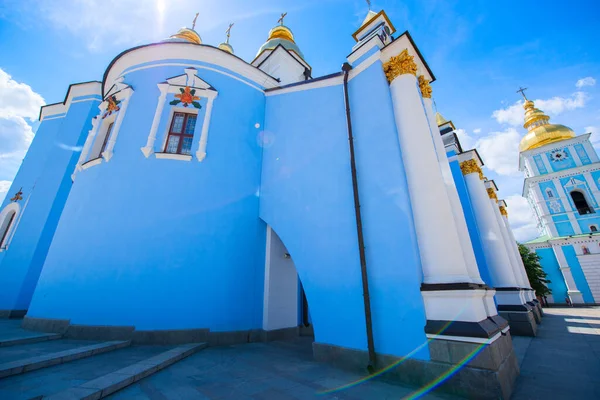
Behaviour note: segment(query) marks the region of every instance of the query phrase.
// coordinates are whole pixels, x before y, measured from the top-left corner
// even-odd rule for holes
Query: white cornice
[[[130,50],[119,55],[111,64],[106,72],[103,90],[108,90],[118,78],[127,70],[144,63],[170,60],[190,60],[190,67],[202,68],[193,63],[195,62],[203,62],[224,68],[238,74],[264,88],[273,88],[279,85],[276,80],[264,72],[233,55],[216,48],[210,46],[185,43],[170,42],[144,46]]]
[[[40,111],[39,120],[42,121],[47,117],[59,114],[63,114],[67,113],[73,100],[74,99],[79,97],[96,95],[101,97],[101,83],[96,81],[91,82],[79,83],[70,85],[65,99],[62,103],[58,103],[42,106]],[[98,100],[93,98],[89,98],[88,101]]]
[[[409,54],[414,57],[414,60],[417,65],[417,75],[423,75],[429,81],[433,81],[434,77],[430,73],[425,63],[424,59],[422,59],[419,53],[406,33],[397,38],[391,43],[381,50],[381,59],[382,63],[389,61],[391,57],[396,56],[401,53],[405,49],[407,49]]]
[[[533,184],[535,184],[548,181],[552,181],[554,179],[568,177],[577,175],[581,174],[585,172],[591,172],[600,170],[600,162],[596,162],[594,163],[580,166],[573,168],[542,175],[534,176],[525,178],[523,188],[523,197],[527,197],[529,189]]]

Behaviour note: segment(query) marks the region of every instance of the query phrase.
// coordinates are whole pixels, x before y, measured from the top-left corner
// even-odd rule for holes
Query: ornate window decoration
[[[550,152],[550,157],[551,161],[556,162],[560,162],[569,158],[569,157],[567,153],[564,149],[555,149]]]
[[[193,151],[192,144],[195,136],[194,132],[199,123],[198,118],[198,113],[203,107],[201,103],[202,99],[206,99],[206,103],[197,147],[194,153],[199,162],[206,158],[206,151],[210,121],[212,112],[213,103],[219,92],[199,77],[195,68],[186,68],[184,74],[170,78],[165,82],[157,85],[160,93],[156,110],[146,145],[140,149],[146,158],[154,153],[156,158],[165,158],[185,160],[191,160]],[[174,94],[173,100],[168,103],[171,107],[168,119],[165,124],[164,137],[160,150],[156,151],[156,142],[158,130],[164,115],[164,108],[168,94]]]
[[[108,92],[104,100],[99,106],[100,113],[92,119],[92,128],[89,133],[84,145],[74,173],[72,176],[73,180],[77,172],[95,165],[97,165],[104,161],[108,162],[112,157],[117,138],[130,98],[133,93],[133,89],[128,85],[123,82],[123,77],[120,77],[115,83]]]
[[[546,193],[548,198],[554,198],[554,194],[552,189],[548,188],[547,190],[546,188]]]

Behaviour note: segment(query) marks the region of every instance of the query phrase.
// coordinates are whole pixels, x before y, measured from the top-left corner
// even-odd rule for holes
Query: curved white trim
[[[103,90],[110,88],[119,77],[138,69],[127,70],[143,63],[164,60],[190,60],[190,64],[183,64],[191,67],[211,69],[206,67],[191,65],[194,61],[204,62],[225,68],[248,79],[261,86],[271,88],[280,86],[276,80],[257,68],[230,54],[210,46],[171,42],[172,43],[162,43],[139,48],[129,51],[115,59],[107,71]],[[145,66],[140,68],[152,68],[161,64]],[[224,74],[228,73],[218,70],[214,70]]]
[[[167,159],[185,161],[191,161],[193,156],[189,155],[172,153],[154,153],[156,158],[159,159]]]
[[[16,224],[17,220],[19,216],[20,209],[20,205],[16,202],[12,202],[7,205],[4,208],[0,213],[0,239],[2,239],[2,242],[0,242],[0,249],[7,249],[10,242],[12,238],[12,231]],[[5,225],[7,219],[14,214],[14,217],[10,223],[10,224],[5,227],[6,234],[4,236],[2,227]]]

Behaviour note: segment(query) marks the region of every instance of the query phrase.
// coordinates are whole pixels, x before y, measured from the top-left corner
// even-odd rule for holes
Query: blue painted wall
[[[258,217],[258,197],[262,153],[255,124],[263,125],[265,100],[262,92],[218,72],[202,69],[197,73],[220,92],[214,103],[206,159],[202,162],[145,158],[140,149],[146,142],[156,107],[159,91],[156,84],[184,72],[182,67],[159,67],[132,72],[124,80],[135,89],[119,132],[112,159],[78,173],[45,264],[28,316],[70,319],[73,324],[133,325],[140,329],[166,329],[209,328],[215,332],[261,328],[264,272],[265,225]],[[192,152],[196,151],[201,127],[201,122],[196,127]]]
[[[585,149],[583,145],[583,144],[580,143],[573,146],[573,147],[576,153],[579,157],[581,161],[582,165],[585,165],[593,163],[592,162]]]
[[[454,182],[456,186],[469,232],[469,234],[479,270],[482,280],[487,284],[492,287],[494,286],[491,279],[488,266],[486,262],[479,230],[466,185],[458,160],[450,161],[450,166]]]
[[[97,111],[98,101],[93,100],[72,103],[65,118],[43,121],[40,125],[31,146],[13,183],[9,193],[15,192],[23,186],[23,198],[20,202],[22,209],[18,227],[8,249],[0,262],[0,282],[2,286],[0,293],[0,309],[8,309],[23,310],[28,308],[59,219],[71,187],[71,176],[79,155],[76,146],[82,146],[91,125],[90,121],[91,115]],[[8,195],[5,204],[10,200]],[[76,98],[72,100],[83,100]]]
[[[575,250],[572,244],[567,246],[562,246],[563,251],[568,265],[571,269],[571,272],[575,281],[577,288],[582,294],[583,299],[585,303],[594,303],[594,299],[580,264],[577,258]]]
[[[577,165],[573,157],[572,157],[570,149],[567,147],[564,148],[554,149],[543,154],[545,158],[546,157],[553,172],[561,171],[567,169],[575,168]],[[557,153],[555,152],[560,152],[561,155],[562,153],[564,158],[558,159],[552,155]]]
[[[550,282],[549,287],[552,292],[552,295],[556,303],[564,303],[564,300],[567,295],[567,288],[560,270],[560,267],[552,248],[535,249],[536,254],[540,257],[540,263],[544,271],[548,275],[547,278]]]

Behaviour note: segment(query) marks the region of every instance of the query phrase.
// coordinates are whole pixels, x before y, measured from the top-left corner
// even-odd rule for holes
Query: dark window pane
[[[185,130],[185,134],[192,135],[193,135],[195,127],[196,121],[196,116],[194,115],[189,115],[187,119],[186,127]]]
[[[171,130],[172,133],[181,133],[183,127],[184,115],[180,113],[176,113],[173,118],[173,120]]]
[[[184,137],[182,147],[181,154],[190,155],[191,153],[192,142],[193,138],[191,137]]]
[[[179,142],[180,137],[178,136],[169,136],[169,137],[166,150],[167,153],[177,153]]]

